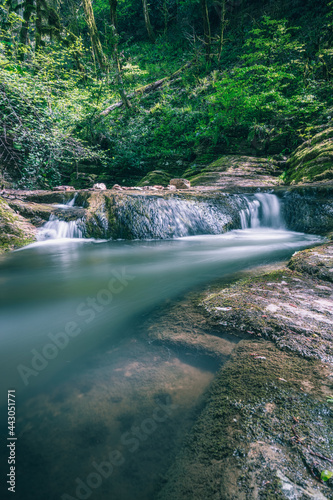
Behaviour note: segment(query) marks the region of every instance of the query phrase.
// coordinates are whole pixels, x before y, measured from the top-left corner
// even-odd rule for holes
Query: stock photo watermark
[[[65,493],[61,495],[61,500],[87,500],[92,494],[96,490],[102,485],[104,481],[108,480],[116,468],[122,466],[126,461],[126,456],[124,452],[119,450],[111,450],[106,458],[100,462],[93,461],[91,465],[92,471],[84,478],[77,477],[75,480],[75,496]],[[173,404],[169,396],[165,403],[160,402],[155,407],[150,417],[143,420],[140,425],[132,426],[130,430],[122,434],[120,440],[123,448],[130,453],[134,453],[140,448],[140,444],[151,436],[161,424],[171,417],[173,411],[177,409],[179,405]]]
[[[47,334],[48,340],[42,348],[35,348],[30,351],[31,355],[30,361],[26,364],[18,364],[17,370],[25,386],[28,386],[31,377],[36,377],[44,370],[45,370],[51,361],[57,358],[60,352],[64,351],[71,341],[83,333],[84,327],[77,321],[72,320],[67,322],[60,332]],[[113,270],[111,273],[112,277],[109,280],[106,287],[98,291],[95,297],[88,297],[77,306],[75,312],[76,316],[83,319],[85,324],[89,324],[110,305],[113,300],[114,296],[122,292],[135,277],[127,273],[125,266],[120,272]]]

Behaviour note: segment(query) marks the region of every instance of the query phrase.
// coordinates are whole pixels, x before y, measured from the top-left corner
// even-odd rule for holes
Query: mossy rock
[[[249,156],[231,155],[225,155],[206,166],[198,165],[192,165],[184,172],[183,177],[189,179],[192,186],[213,186],[220,187],[241,186],[250,186],[255,185],[258,187],[264,187],[279,184],[278,176],[280,172],[277,162],[269,158],[261,158]]]
[[[333,179],[333,128],[328,128],[315,135],[297,148],[290,158],[287,164],[288,169],[286,175],[286,182],[295,184],[311,182],[318,182]]]
[[[36,228],[19,215],[1,198],[0,199],[0,253],[16,249],[35,241]]]
[[[150,172],[140,180],[137,186],[141,187],[145,186],[149,186],[158,185],[166,186],[170,183],[171,175],[167,172],[163,170],[155,170]]]

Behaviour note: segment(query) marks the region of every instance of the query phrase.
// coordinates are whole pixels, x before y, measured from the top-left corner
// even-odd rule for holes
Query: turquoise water
[[[47,240],[8,255],[0,260],[0,280],[1,364],[2,368],[1,395],[6,394],[7,389],[15,389],[17,400],[18,471],[16,499],[30,500],[81,498],[106,499],[154,499],[161,480],[194,420],[203,394],[212,381],[217,365],[208,360],[187,356],[162,343],[155,345],[145,335],[143,326],[152,311],[162,307],[167,300],[180,298],[193,288],[250,267],[289,258],[295,251],[319,243],[319,237],[277,229],[254,228],[229,232],[222,235],[196,236],[160,241],[120,241],[98,242],[90,240],[68,239]]]

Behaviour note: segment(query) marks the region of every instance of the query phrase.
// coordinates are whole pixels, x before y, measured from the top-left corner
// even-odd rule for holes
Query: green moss
[[[19,215],[14,212],[2,198],[0,198],[0,253],[12,250],[18,248],[35,241],[35,228]]]
[[[167,186],[169,183],[171,179],[171,174],[163,170],[155,170],[150,172],[141,179],[137,184],[137,186],[149,186],[158,185]]]
[[[333,128],[329,128],[317,134],[297,148],[288,161],[288,169],[286,175],[286,181],[290,183],[298,183],[316,181],[328,180],[333,178]]]
[[[276,177],[280,173],[275,162],[271,159],[237,155],[225,155],[206,166],[196,166],[188,168],[184,173],[183,176],[191,181],[191,186],[208,185],[212,185],[222,183],[229,178],[233,178],[235,185],[239,181],[243,180],[245,184],[250,181],[275,184],[277,181]]]
[[[224,492],[219,498],[285,498],[281,490],[282,485],[276,472],[277,467],[293,482],[295,478],[305,484],[311,480],[310,470],[315,461],[313,456],[305,452],[306,447],[315,449],[319,441],[322,454],[329,456],[332,451],[332,432],[329,415],[325,410],[325,392],[322,387],[322,367],[318,361],[307,361],[289,353],[282,352],[270,343],[262,341],[244,340],[233,351],[230,361],[221,369],[214,382],[205,408],[187,441],[185,448],[169,472],[168,481],[158,500],[173,498],[177,500],[214,498],[213,492]],[[294,430],[304,441],[305,446],[295,441]],[[302,385],[311,389],[305,393],[301,389]],[[253,487],[258,491],[258,496],[253,496]]]

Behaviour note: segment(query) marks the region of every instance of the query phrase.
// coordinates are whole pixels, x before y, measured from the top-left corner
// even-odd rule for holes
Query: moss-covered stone
[[[214,336],[230,333],[244,333],[254,338],[241,340],[232,352],[230,359],[218,373],[207,399],[206,406],[188,437],[184,447],[165,478],[158,500],[206,500],[299,499],[328,500],[333,498],[333,481],[320,481],[321,472],[326,469],[332,470],[333,436],[331,395],[333,391],[332,382],[333,360],[332,353],[333,288],[330,282],[319,279],[320,273],[309,272],[308,265],[298,271],[282,267],[267,273],[252,274],[221,289],[214,285],[215,292],[207,292],[202,304],[208,315],[208,329],[214,327]],[[322,268],[330,258],[331,246],[325,246],[298,253],[296,261],[301,262],[302,255],[314,267]],[[177,328],[169,327],[168,337],[178,339]],[[200,343],[197,333],[194,340],[190,334],[189,345]],[[208,344],[204,344],[219,349],[224,345],[217,342]]]
[[[288,161],[287,166],[286,181],[290,183],[302,183],[324,181],[333,179],[333,128],[328,128],[312,137],[297,148]]]
[[[13,210],[6,202],[3,198],[0,198],[0,253],[22,247],[34,241],[35,241],[36,228]]]
[[[26,219],[27,219],[35,226],[41,226],[45,221],[49,220],[51,213],[53,213],[54,209],[51,204],[45,204],[30,202],[24,202],[20,200],[8,200],[8,205]]]
[[[289,263],[289,268],[293,270],[298,271],[323,280],[333,282],[333,243],[331,242],[318,248],[298,252],[293,256]]]
[[[210,392],[206,406],[188,438],[185,446],[167,475],[165,485],[158,496],[158,500],[172,499],[177,500],[228,500],[285,499],[292,498],[322,500],[332,498],[332,488],[314,479],[313,474],[319,479],[320,471],[331,467],[330,462],[321,457],[331,458],[333,450],[332,416],[326,400],[330,392],[329,383],[326,377],[330,370],[317,361],[304,360],[293,354],[279,351],[272,343],[256,340],[242,340],[233,352],[230,359],[218,374]]]
[[[231,187],[265,187],[279,185],[281,182],[277,176],[281,173],[277,162],[271,159],[246,156],[229,155],[225,155],[207,166],[193,166],[189,168],[184,172],[183,177],[188,178],[191,182],[191,186],[211,186],[228,189]]]
[[[171,174],[163,170],[155,170],[150,172],[141,179],[137,185],[138,186],[150,186],[159,185],[166,186],[168,185],[171,178]]]

